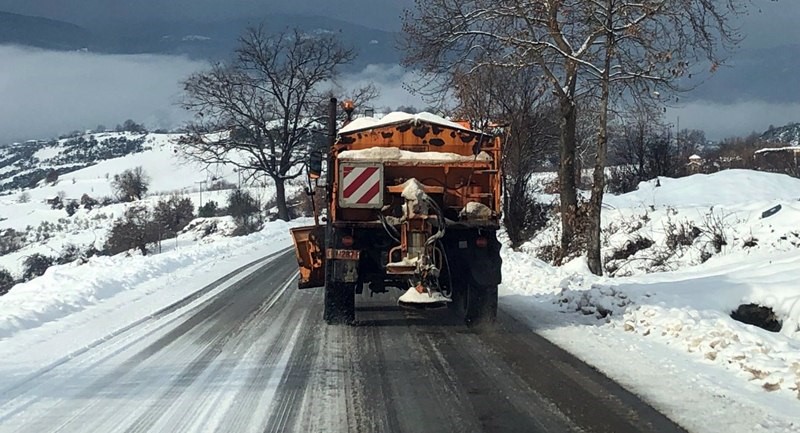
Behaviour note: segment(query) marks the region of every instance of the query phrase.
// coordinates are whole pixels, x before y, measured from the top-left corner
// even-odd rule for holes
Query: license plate
[[[333,249],[327,249],[326,259],[341,260],[356,260],[356,261],[360,259],[360,250],[355,250]]]

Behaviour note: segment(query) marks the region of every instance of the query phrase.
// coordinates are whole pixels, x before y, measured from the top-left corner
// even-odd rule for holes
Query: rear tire
[[[349,283],[328,283],[325,287],[324,314],[324,320],[329,324],[351,324],[355,322],[355,284]]]
[[[498,289],[497,285],[483,286],[469,285],[467,288],[468,297],[467,298],[467,308],[465,320],[469,326],[490,326],[496,322],[498,302]]]
[[[497,285],[484,286],[470,285],[465,284],[454,289],[452,296],[453,301],[449,305],[451,308],[459,317],[463,318],[468,326],[485,326],[490,325],[496,322],[498,299]]]

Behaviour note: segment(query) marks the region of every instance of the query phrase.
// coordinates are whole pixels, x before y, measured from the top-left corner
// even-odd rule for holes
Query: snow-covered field
[[[618,277],[597,277],[590,274],[583,257],[557,269],[533,257],[532,251],[556,234],[547,231],[517,252],[505,248],[501,305],[548,338],[569,350],[647,399],[650,403],[693,432],[800,431],[800,236],[800,180],[781,175],[733,169],[710,175],[697,175],[680,179],[664,179],[643,183],[635,193],[606,197],[603,223],[607,233],[604,255],[609,258],[633,239],[648,238],[653,244],[618,260],[612,268]],[[771,307],[783,326],[778,334],[732,320],[729,314],[741,304],[750,303]],[[779,212],[765,217],[761,213],[781,204]],[[680,227],[697,228],[692,236],[685,236]]]

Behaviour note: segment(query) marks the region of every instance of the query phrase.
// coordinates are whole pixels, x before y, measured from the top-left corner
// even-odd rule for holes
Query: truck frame
[[[501,134],[475,130],[466,122],[454,122],[426,113],[414,114],[392,113],[379,120],[367,117],[350,120],[354,106],[348,100],[343,104],[348,120],[340,130],[336,131],[337,101],[332,99],[329,107],[327,165],[325,177],[326,214],[321,225],[315,214],[315,225],[291,229],[300,271],[299,289],[325,287],[324,319],[330,324],[355,322],[355,295],[367,290],[377,294],[395,287],[406,292],[398,301],[402,306],[410,308],[451,307],[469,324],[492,323],[497,315],[497,288],[501,280],[500,244],[497,239],[501,201]],[[321,178],[321,161],[309,163],[309,179]]]

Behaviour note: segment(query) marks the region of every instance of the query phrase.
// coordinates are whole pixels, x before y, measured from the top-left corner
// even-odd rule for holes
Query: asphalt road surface
[[[501,311],[495,329],[479,332],[468,328],[446,309],[425,312],[402,310],[395,305],[397,293],[371,297],[366,293],[357,298],[357,326],[326,326],[322,320],[322,290],[297,291],[295,256],[286,253],[272,259],[254,273],[212,299],[193,308],[169,309],[51,368],[32,373],[29,380],[0,394],[0,432],[525,432],[683,432],[661,414],[596,371],[536,335]]]

